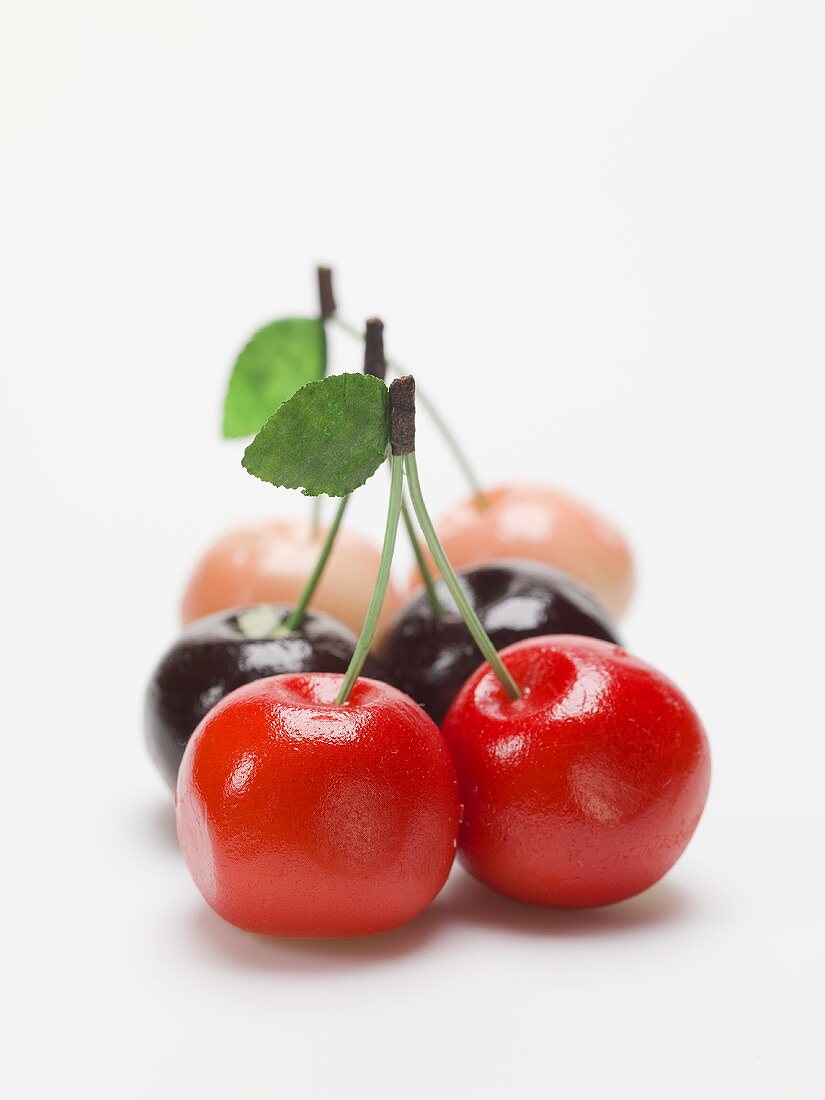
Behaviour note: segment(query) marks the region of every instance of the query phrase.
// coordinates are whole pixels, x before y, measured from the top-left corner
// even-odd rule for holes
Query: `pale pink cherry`
[[[198,564],[188,584],[182,601],[181,616],[184,624],[218,611],[267,602],[293,604],[301,593],[318,557],[328,528],[321,527],[313,539],[309,521],[283,519],[237,528],[227,533],[210,548]],[[380,556],[378,547],[358,534],[343,527],[339,531],[322,577],[310,606],[330,615],[356,632],[360,632],[374,585]],[[401,598],[391,582],[387,592],[379,622],[379,632],[400,608]]]
[[[624,538],[614,526],[588,507],[561,491],[538,485],[512,485],[497,487],[485,493],[487,504],[484,508],[472,497],[445,516],[436,526],[447,556],[455,568],[506,558],[526,558],[546,562],[585,583],[615,616],[622,615],[630,600],[634,584],[634,570],[631,552]],[[412,581],[417,585],[421,580],[416,570]]]

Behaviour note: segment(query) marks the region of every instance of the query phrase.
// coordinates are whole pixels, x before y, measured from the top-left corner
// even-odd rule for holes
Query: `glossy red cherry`
[[[466,568],[457,571],[465,594],[497,651],[524,638],[558,633],[587,635],[618,643],[615,624],[591,592],[573,578],[541,562],[512,559]],[[380,651],[384,669],[379,675],[418,701],[436,722],[441,722],[455,697],[482,658],[443,580],[438,580],[435,586],[444,612],[436,618],[426,590],[420,590],[399,613],[385,634]]]
[[[283,635],[273,635],[272,626],[283,621],[292,609],[284,605],[261,605],[253,609],[235,609],[202,618],[190,624],[165,654],[152,675],[147,688],[144,713],[145,735],[150,755],[171,788],[175,789],[178,771],[185,747],[201,720],[218,701],[244,683],[278,674],[304,672],[346,672],[357,640],[349,629],[318,610],[307,609],[299,626]],[[262,632],[251,633],[243,628],[245,616],[262,613],[272,620],[264,623]],[[366,676],[383,679],[383,671],[373,657],[368,657],[363,669]]]
[[[615,527],[588,507],[562,492],[540,485],[512,485],[496,487],[485,494],[487,506],[481,507],[475,498],[468,500],[440,520],[437,527],[446,554],[455,568],[479,564],[500,558],[521,558],[542,561],[576,578],[588,586],[615,617],[621,615],[628,605],[633,590],[633,563],[628,545]],[[414,579],[417,584],[420,580],[416,572]]]
[[[689,841],[705,806],[710,774],[709,748],[699,717],[682,693],[663,674],[616,646],[596,639],[558,635],[518,642],[501,652],[502,659],[523,691],[521,698],[511,702],[486,663],[471,676],[445,717],[442,729],[455,761],[464,808],[460,838],[462,863],[482,882],[508,896],[536,905],[564,908],[600,906],[628,898],[654,884],[671,868]]]
[[[444,884],[454,858],[460,811],[454,768],[439,729],[412,700],[387,684],[359,678],[346,705],[334,702],[343,678],[339,674],[310,673],[270,677],[238,688],[208,713],[189,742],[180,768],[176,804],[180,844],[193,879],[210,906],[227,921],[253,932],[292,937],[336,937],[365,935],[391,929],[412,919],[431,902]]]
[[[313,538],[309,522],[300,520],[280,520],[242,527],[230,531],[209,549],[196,567],[184,594],[181,615],[184,624],[220,611],[262,603],[295,604],[315,564],[328,529],[322,527]],[[313,597],[312,606],[336,619],[356,632],[361,628],[378,570],[379,552],[375,545],[352,530],[342,528],[339,532],[323,575]],[[379,630],[392,618],[400,605],[400,597],[390,584],[382,609]]]

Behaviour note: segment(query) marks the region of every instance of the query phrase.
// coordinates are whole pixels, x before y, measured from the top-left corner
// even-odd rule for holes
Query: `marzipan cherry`
[[[455,853],[460,810],[453,763],[437,727],[416,704],[390,685],[358,678],[346,703],[335,702],[343,679],[340,675],[309,673],[272,677],[240,687],[209,712],[190,741],[180,769],[177,798],[178,836],[189,870],[208,904],[227,921],[252,932],[291,937],[359,936],[388,930],[411,920],[432,901],[447,878]]]
[[[353,654],[356,638],[349,629],[323,613],[307,609],[298,627],[279,635],[276,626],[284,621],[292,608],[282,605],[267,605],[221,612],[192,623],[162,658],[149,681],[145,705],[145,735],[151,757],[169,786],[174,790],[183,753],[193,731],[211,708],[230,692],[248,682],[281,673],[345,671]],[[364,669],[368,676],[382,677],[381,668],[369,657]]]
[[[517,642],[499,655],[523,692],[517,700],[508,699],[490,668],[484,665],[467,681],[441,725],[456,766],[465,811],[460,838],[462,861],[478,879],[511,898],[542,906],[565,908],[600,906],[628,898],[651,886],[671,868],[691,838],[705,805],[710,775],[709,748],[699,717],[683,694],[663,674],[617,647],[599,640],[560,635]]]
[[[197,566],[186,589],[182,605],[182,620],[184,624],[219,611],[266,602],[291,604],[296,602],[316,561],[327,531],[324,527],[314,534],[309,520],[284,519],[237,528],[227,533],[209,549]],[[373,543],[351,530],[342,528],[338,533],[322,578],[313,599],[313,607],[328,614],[356,632],[361,628],[378,570],[379,550]],[[379,622],[379,632],[393,616],[402,601],[390,584]]]
[[[628,605],[633,590],[633,563],[628,544],[613,525],[577,500],[559,491],[538,485],[511,485],[496,488],[471,498],[442,518],[437,527],[443,549],[455,568],[503,558],[525,558],[543,561],[577,578],[589,587],[613,615],[620,616]],[[421,582],[416,570],[414,581]]]
[[[463,590],[497,651],[524,638],[556,633],[584,635],[618,642],[615,623],[587,588],[569,576],[539,561],[509,559],[457,570]],[[435,721],[440,723],[457,693],[482,658],[443,579],[434,585],[442,613],[437,615],[426,590],[419,591],[399,613],[385,634],[380,649],[388,680],[420,703]]]

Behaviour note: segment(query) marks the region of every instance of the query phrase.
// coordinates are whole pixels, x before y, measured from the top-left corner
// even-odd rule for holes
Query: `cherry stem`
[[[338,706],[346,703],[357,680],[375,637],[379,617],[389,581],[403,496],[404,458],[393,454],[390,458],[391,477],[388,510],[383,544],[374,588],[359,638],[336,699]]]
[[[332,269],[328,267],[319,265],[316,270],[319,316],[321,327],[322,350],[321,357],[321,378],[326,378],[328,371],[328,342],[325,322],[334,316],[337,307],[334,294]],[[310,531],[311,541],[315,541],[319,538],[322,510],[322,501],[320,497],[314,497],[312,503]]]
[[[433,574],[426,559],[416,532],[405,492],[402,502],[402,517],[416,561],[417,565],[422,577],[434,617],[439,620],[444,617],[444,609],[436,589]]]
[[[471,489],[477,506],[482,510],[489,506],[489,501],[463,449],[434,404],[418,386],[417,391],[418,399],[427,412],[454,457]],[[364,339],[363,333],[334,312],[330,318],[345,332],[357,339]],[[397,362],[387,358],[387,365],[397,375],[402,376],[407,373]]]
[[[405,470],[411,498],[419,524],[431,553],[465,623],[481,653],[496,675],[509,698],[514,700],[520,697],[521,691],[500,657],[464,592],[453,568],[446,555],[427,511],[420,484],[415,454],[413,450],[404,456]]]
[[[444,610],[435,588],[432,574],[421,547],[410,511],[406,491],[404,491],[401,509],[401,516],[420,572],[428,595],[434,617],[438,619],[443,618]],[[375,317],[367,320],[364,333],[364,372],[384,380],[387,366],[383,339],[384,325],[380,319]]]
[[[382,321],[377,316],[367,320],[364,332],[364,355],[363,374],[375,376],[383,382],[385,379],[387,364],[384,349],[383,334],[384,326]]]
[[[316,269],[319,307],[319,313],[322,320],[328,319],[334,316],[337,307],[333,287],[333,278],[331,268],[319,265]]]
[[[317,560],[312,572],[298,600],[290,613],[281,625],[279,633],[284,634],[291,633],[299,628],[303,620],[307,608],[321,579],[331,552],[345,511],[349,500],[348,496],[341,499]]]

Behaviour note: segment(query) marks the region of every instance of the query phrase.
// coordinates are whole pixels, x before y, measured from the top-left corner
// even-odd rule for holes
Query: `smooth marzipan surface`
[[[525,638],[557,633],[586,635],[618,643],[617,627],[607,611],[581,582],[542,562],[505,558],[495,562],[457,570],[463,589],[497,651]],[[436,618],[426,589],[416,593],[399,613],[384,635],[381,652],[388,680],[419,702],[436,722],[440,723],[464,682],[483,660],[443,580],[438,580],[435,584],[444,614]]]
[[[233,611],[221,612],[196,621],[188,626],[159,662],[149,681],[144,704],[144,730],[149,753],[162,776],[174,791],[185,746],[197,726],[211,708],[231,691],[251,681],[278,674],[304,672],[345,672],[357,642],[351,630],[322,613],[308,608],[298,629],[280,638],[249,638],[239,627],[239,617],[246,609],[240,608]],[[364,675],[383,679],[379,664],[370,655],[364,665]],[[286,605],[267,605],[272,607],[278,620],[283,620],[292,608]]]
[[[358,680],[346,705],[333,702],[343,677],[333,674],[302,674],[273,677],[238,688],[209,713],[188,744],[179,773],[176,803],[179,841],[192,877],[209,905],[226,920],[249,931],[287,937],[352,937],[384,931],[406,923],[423,910],[442,888],[454,860],[460,811],[455,773],[447,747],[437,727],[411,700],[389,685],[366,679]]]
[[[374,0],[221,4],[39,0],[0,4],[2,248],[3,572],[3,1028],[2,1091],[12,1100],[633,1100],[823,1100],[825,741],[821,706],[825,541],[825,201],[825,5],[819,0],[715,0],[377,4]],[[315,262],[333,265],[340,314],[357,328],[374,312],[386,320],[386,349],[441,409],[485,486],[531,480],[557,485],[614,520],[633,545],[638,585],[620,631],[625,644],[671,676],[697,708],[712,740],[712,794],[690,845],[661,882],[631,900],[594,910],[559,911],[518,904],[483,886],[457,862],[436,901],[404,928],[367,939],[298,941],[249,935],[220,919],[192,885],[177,843],[171,797],[144,750],[142,703],[147,677],[178,632],[179,601],[191,567],[218,535],[248,521],[307,516],[309,500],[264,484],[240,470],[243,444],[219,441],[220,408],[232,359],[250,332],[278,316],[318,314]],[[419,404],[417,451],[423,494],[435,520],[466,495],[461,473]],[[387,479],[382,470],[354,496],[344,524],[377,544],[386,515]],[[363,346],[329,324],[331,370],[360,370]],[[394,579],[404,586],[414,558],[400,531]]]
[[[658,671],[618,647],[599,640],[562,635],[521,641],[503,651],[502,658],[523,691],[523,697],[511,703],[488,666],[482,666],[463,688],[441,726],[454,758],[464,805],[460,844],[463,864],[484,883],[517,900],[560,909],[601,906],[633,896],[657,882],[678,859],[703,814],[711,767],[707,739],[696,712],[681,692]]]
[[[183,596],[181,615],[184,624],[219,611],[265,602],[292,603],[297,601],[316,562],[327,529],[322,527],[313,539],[308,519],[281,519],[235,528],[224,535],[208,549],[195,568]],[[380,554],[375,544],[353,530],[343,527],[339,531],[323,575],[313,598],[313,607],[330,615],[357,633],[361,628],[374,585]],[[397,610],[400,600],[394,585],[389,583],[379,622],[379,632]]]
[[[454,567],[473,565],[502,558],[523,558],[543,561],[577,578],[591,589],[613,616],[620,617],[629,604],[634,584],[633,560],[626,540],[614,525],[587,506],[566,493],[546,486],[531,484],[509,484],[485,490],[486,506],[481,508],[474,498],[469,499],[440,518],[437,529],[445,551]],[[414,583],[420,582],[417,570],[413,575]]]

